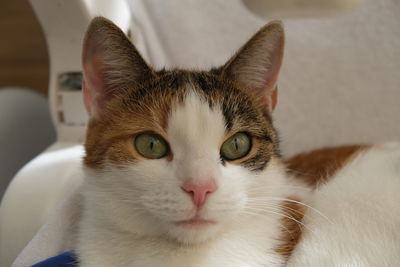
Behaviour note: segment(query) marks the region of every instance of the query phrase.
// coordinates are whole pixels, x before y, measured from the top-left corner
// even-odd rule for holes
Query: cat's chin
[[[190,219],[192,220],[178,221],[172,223],[168,232],[169,237],[180,243],[187,244],[197,244],[205,242],[213,238],[217,235],[221,228],[220,223],[211,220],[197,219]]]
[[[174,222],[175,225],[185,227],[205,227],[216,223],[216,221],[203,219],[201,218],[193,218],[193,219],[178,221]]]

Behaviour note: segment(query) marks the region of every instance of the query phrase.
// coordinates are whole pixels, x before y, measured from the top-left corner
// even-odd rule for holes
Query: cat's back
[[[344,166],[339,170],[325,183],[317,188],[313,208],[321,212],[321,214],[311,209],[308,210],[304,217],[306,228],[303,233],[302,239],[295,249],[288,266],[397,266],[400,262],[400,149],[400,143],[392,143],[365,148],[360,148]]]

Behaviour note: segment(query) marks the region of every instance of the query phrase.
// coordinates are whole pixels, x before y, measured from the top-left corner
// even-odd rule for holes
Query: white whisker
[[[285,201],[295,203],[306,207],[310,209],[318,214],[325,219],[330,223],[333,223],[328,217],[321,212],[315,208],[302,202],[287,198],[275,197],[252,197],[248,199],[249,204],[250,203],[254,202],[258,203],[263,200],[265,201],[272,200]]]

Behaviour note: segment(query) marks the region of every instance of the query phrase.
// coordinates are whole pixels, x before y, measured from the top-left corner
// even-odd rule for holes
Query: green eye
[[[167,155],[168,150],[167,145],[163,138],[161,136],[154,134],[144,133],[146,134],[141,134],[135,137],[135,145],[137,152],[141,155],[146,158],[153,159],[158,159],[163,157]]]
[[[220,152],[222,157],[228,160],[233,160],[241,158],[245,156],[249,153],[251,146],[251,141],[248,135],[244,133],[237,133],[224,142],[221,148]]]

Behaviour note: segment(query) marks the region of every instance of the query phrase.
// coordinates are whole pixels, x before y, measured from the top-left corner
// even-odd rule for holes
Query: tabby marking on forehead
[[[259,171],[263,170],[272,155],[279,156],[278,145],[278,138],[275,130],[272,125],[270,117],[259,104],[256,98],[245,89],[238,85],[233,84],[232,81],[221,79],[217,76],[205,72],[203,73],[192,73],[191,77],[194,85],[212,105],[212,103],[218,104],[224,115],[227,133],[246,132],[250,134],[253,138],[254,143],[257,148],[257,153],[241,162],[244,167],[255,171]]]
[[[261,170],[265,167],[271,156],[276,154],[277,148],[277,137],[275,131],[266,115],[259,109],[252,97],[230,83],[210,73],[202,72],[178,71],[161,71],[158,77],[146,83],[139,89],[133,90],[128,87],[123,90],[107,104],[105,114],[106,118],[101,121],[92,120],[88,129],[86,146],[87,150],[86,165],[95,168],[101,167],[105,159],[109,159],[112,163],[119,164],[129,162],[133,162],[137,159],[129,147],[130,140],[134,134],[147,131],[162,135],[168,141],[169,137],[167,133],[170,113],[177,105],[184,102],[188,96],[197,98],[207,104],[209,109],[217,109],[222,112],[223,120],[219,122],[225,129],[226,136],[239,131],[248,132],[254,139],[255,152],[240,163],[252,170]],[[205,123],[203,122],[196,122],[198,118],[192,118],[191,123]],[[186,124],[187,131],[194,127]],[[204,114],[208,109],[202,109]],[[197,115],[201,116],[201,112]]]

